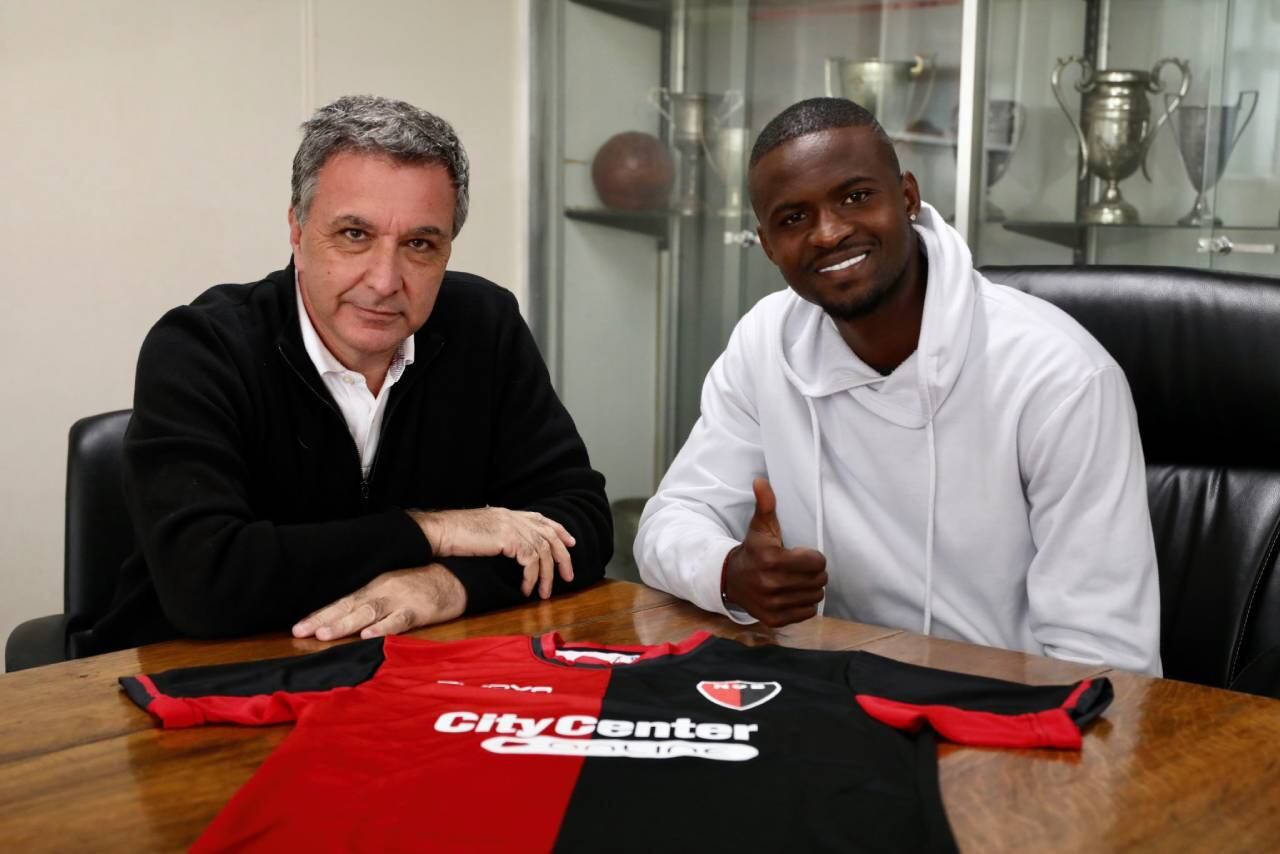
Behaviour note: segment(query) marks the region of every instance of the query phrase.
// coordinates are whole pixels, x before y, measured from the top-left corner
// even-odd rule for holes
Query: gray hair
[[[314,194],[319,172],[329,158],[338,153],[348,151],[386,155],[400,164],[443,164],[451,177],[456,193],[453,221],[453,237],[458,235],[467,217],[469,205],[469,160],[457,134],[449,123],[435,115],[405,102],[371,95],[343,96],[319,110],[302,125],[304,135],[293,161],[291,203],[299,224],[305,222]]]

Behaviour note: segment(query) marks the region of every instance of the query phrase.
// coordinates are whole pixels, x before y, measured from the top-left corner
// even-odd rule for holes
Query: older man
[[[341,98],[308,120],[294,163],[289,221],[293,258],[290,266],[250,285],[220,285],[163,317],[147,337],[139,357],[133,417],[125,444],[125,486],[140,550],[124,565],[112,611],[80,639],[84,648],[99,651],[180,636],[223,637],[280,629],[321,639],[396,633],[599,579],[611,551],[611,523],[602,476],[591,469],[583,443],[549,382],[544,364],[509,292],[479,277],[447,270],[453,244],[468,214],[469,165],[463,147],[448,123],[407,103],[366,96]]]
[[[963,240],[921,197],[913,175],[901,171],[892,143],[868,111],[843,99],[811,99],[787,108],[764,128],[751,156],[749,186],[762,247],[790,287],[763,299],[742,319],[704,385],[700,420],[644,512],[635,548],[642,576],[652,584],[738,619],[780,626],[810,617],[825,603],[826,614],[983,644],[1159,674],[1159,597],[1143,459],[1131,397],[1123,371],[1082,327],[1050,304],[990,282],[975,270]]]

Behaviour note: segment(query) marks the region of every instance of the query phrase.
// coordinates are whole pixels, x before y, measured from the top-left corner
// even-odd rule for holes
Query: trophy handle
[[[745,102],[744,96],[742,90],[727,90],[723,96],[724,102],[716,119],[716,126],[718,127],[722,125],[743,107]]]
[[[1170,113],[1179,106],[1175,102],[1175,95],[1172,93],[1164,93],[1163,98],[1166,104],[1166,108]],[[1180,134],[1178,122],[1171,121],[1169,124],[1172,133],[1175,138],[1175,143],[1181,147]]]
[[[1025,129],[1026,117],[1026,112],[1024,107],[1019,103],[1014,101],[1014,127],[1011,136],[1010,145],[1011,149],[1017,146]]]
[[[928,78],[924,94],[917,110],[908,109],[908,119],[907,128],[924,115],[930,100],[936,76],[937,63],[932,61],[932,55],[914,54],[915,62],[909,72],[912,78],[918,78],[928,70]]]
[[[825,89],[827,97],[843,97],[843,87],[840,80],[840,74],[843,61],[840,57],[827,57],[824,63]]]
[[[670,92],[664,87],[655,87],[649,90],[648,96],[648,100],[657,110],[660,114],[670,122],[674,123],[673,117],[670,111],[663,106],[663,99],[670,100]]]
[[[1079,179],[1084,179],[1087,173],[1089,154],[1087,142],[1080,126],[1073,117],[1061,95],[1060,86],[1061,72],[1074,63],[1081,66],[1081,79],[1075,83],[1076,90],[1083,94],[1091,90],[1094,85],[1094,74],[1091,62],[1083,57],[1071,56],[1064,59],[1059,59],[1051,75],[1051,88],[1055,98],[1076,133],[1081,156]]]
[[[1253,97],[1251,104],[1244,120],[1240,125],[1234,137],[1231,141],[1231,147],[1228,151],[1233,150],[1236,144],[1251,120],[1258,102],[1258,90],[1247,90],[1240,93],[1237,100],[1237,109],[1239,109],[1246,95],[1252,95]]]
[[[1182,75],[1181,84],[1176,94],[1170,99],[1166,98],[1166,109],[1160,118],[1143,139],[1141,165],[1144,177],[1152,181],[1147,164],[1147,160],[1151,144],[1162,125],[1166,122],[1188,92],[1190,84],[1189,62],[1175,58],[1163,58],[1154,65],[1151,72],[1151,78],[1147,88],[1153,93],[1161,92],[1164,87],[1159,75],[1163,66],[1172,64],[1177,67]]]

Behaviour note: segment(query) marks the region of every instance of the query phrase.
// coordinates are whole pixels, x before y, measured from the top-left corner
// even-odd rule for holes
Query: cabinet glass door
[[[1268,159],[1251,146],[1264,144],[1256,127],[1244,128],[1253,138],[1240,134],[1246,109],[1257,95],[1246,96],[1239,109],[1222,107],[1227,89],[1233,106],[1247,85],[1224,59],[1239,49],[1240,10],[1247,5],[1275,7],[1275,3],[1222,0],[993,0],[986,47],[987,93],[987,194],[1004,216],[985,216],[971,242],[980,264],[1085,263],[1205,267],[1220,264],[1211,248],[1223,245],[1214,217],[1224,205],[1223,185],[1213,183],[1219,173],[1232,186],[1232,168],[1222,173],[1228,130],[1250,147],[1252,163]],[[1002,175],[991,146],[1009,139],[999,118],[1007,101],[1017,102],[1026,122],[1016,135]],[[1226,221],[1232,234],[1250,218],[1244,212],[1254,202],[1242,200]],[[1259,53],[1274,52],[1269,43],[1258,41]],[[1274,146],[1274,124],[1267,135]]]
[[[1280,238],[1280,3],[1275,0],[1235,0],[1228,4],[1222,71],[1209,86],[1208,110],[1201,106],[1190,109],[1178,127],[1194,131],[1182,144],[1193,149],[1204,138],[1199,171],[1189,168],[1187,173],[1208,187],[1205,193],[1215,220],[1210,237],[1201,246],[1213,268],[1267,276],[1280,276],[1280,256],[1276,255]]]
[[[708,200],[698,219],[683,221],[673,244],[673,290],[677,293],[670,419],[661,457],[664,464],[674,456],[698,416],[701,385],[738,319],[763,296],[786,285],[754,240],[756,221],[746,196],[745,163],[750,147],[766,123],[785,107],[804,98],[827,95],[850,97],[875,112],[896,142],[902,167],[915,173],[925,198],[949,216],[954,206],[957,98],[960,57],[960,0],[943,0],[927,4],[895,2],[752,2],[684,3],[682,19],[673,20],[673,50],[683,43],[683,68],[673,65],[673,79],[682,78],[686,91],[704,93],[709,103],[742,104],[713,134],[715,151],[706,151]]]
[[[896,144],[901,167],[917,176],[923,198],[949,219],[954,216],[959,72],[962,48],[959,38],[962,0],[937,0],[933,2],[796,2],[755,4],[751,15],[749,78],[750,138],[754,139],[769,120],[788,105],[805,98],[826,95],[848,97],[874,112]],[[767,293],[786,286],[776,269],[758,249],[747,254],[743,292],[743,311]]]
[[[607,484],[618,532],[610,575],[635,577],[629,549],[640,509],[696,419],[701,378],[723,346],[742,306],[742,231],[753,228],[744,198],[747,133],[746,70],[750,3],[701,0],[558,0],[544,4],[548,14],[536,20],[542,90],[536,94],[544,157],[537,215],[543,230],[535,271],[543,280],[538,340],[552,363],[553,378]]]
[[[534,143],[541,161],[532,187],[535,327],[558,388],[607,482],[619,532],[613,575],[628,576],[635,518],[698,417],[701,384],[739,319],[759,298],[786,285],[755,241],[756,221],[745,189],[749,148],[770,118],[797,100],[828,94],[849,97],[872,110],[895,141],[902,166],[917,176],[923,197],[947,219],[964,224],[977,264],[1119,264],[1211,267],[1276,276],[1280,214],[1280,2],[1271,0],[547,0],[534,5],[535,63]],[[956,154],[976,149],[975,174],[961,187]],[[968,138],[959,140],[962,111]]]

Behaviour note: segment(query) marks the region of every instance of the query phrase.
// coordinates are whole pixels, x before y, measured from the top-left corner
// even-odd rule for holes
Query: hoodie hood
[[[930,205],[923,203],[914,227],[929,264],[920,337],[916,351],[888,376],[882,376],[853,353],[838,332],[833,320],[820,308],[791,293],[780,325],[782,370],[790,383],[806,398],[819,398],[846,391],[877,416],[903,427],[919,429],[928,424],[949,395],[961,371],[969,344],[977,284],[969,249],[957,233]]]

